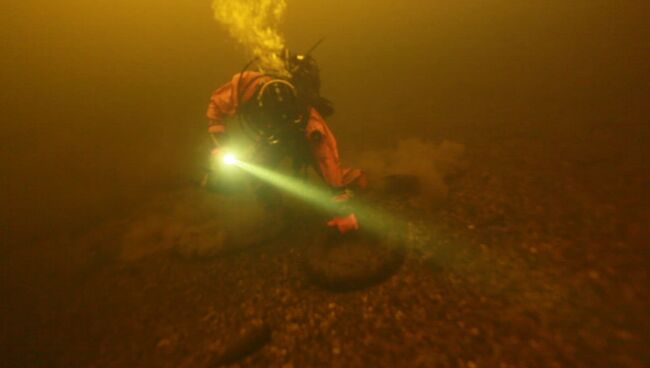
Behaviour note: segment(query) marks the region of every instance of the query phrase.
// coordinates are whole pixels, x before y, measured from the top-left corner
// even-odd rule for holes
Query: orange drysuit
[[[309,143],[313,166],[326,183],[332,188],[341,189],[351,186],[365,187],[365,178],[361,171],[357,169],[343,168],[340,164],[336,140],[323,118],[314,107],[309,107],[309,117],[305,129],[305,138]],[[231,81],[222,86],[212,94],[207,112],[207,116],[210,122],[209,133],[217,134],[226,131],[225,120],[236,115],[241,105],[253,99],[261,86],[273,78],[254,71],[246,71],[233,76]]]

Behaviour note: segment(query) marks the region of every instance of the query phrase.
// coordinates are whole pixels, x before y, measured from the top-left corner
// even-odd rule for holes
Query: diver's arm
[[[206,114],[209,121],[208,130],[214,142],[218,147],[226,130],[226,126],[225,121],[229,118],[233,117],[237,112],[240,104],[252,99],[256,90],[257,84],[268,79],[258,72],[247,71],[236,74],[229,82],[219,88],[212,94]]]
[[[314,109],[314,108],[310,108],[310,116],[306,130],[308,140],[311,148],[313,163],[316,170],[328,186],[332,188],[344,188],[343,175],[343,171],[340,165],[337,145],[335,137],[327,126],[321,115]]]
[[[211,97],[206,115],[209,122],[208,127],[208,131],[216,147],[219,145],[220,139],[226,131],[225,120],[236,113],[236,107],[233,82],[229,82],[215,91]]]
[[[366,181],[361,170],[344,168],[340,164],[336,140],[322,117],[315,109],[311,109],[307,130],[307,135],[312,151],[314,166],[316,170],[332,191],[332,201],[335,205],[336,209],[327,224],[331,227],[335,228],[342,234],[359,229],[359,225],[356,216],[350,203],[353,194],[349,187],[354,186],[359,186],[359,181]]]

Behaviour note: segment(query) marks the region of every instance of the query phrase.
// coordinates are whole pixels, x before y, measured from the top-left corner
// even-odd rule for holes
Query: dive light
[[[223,162],[228,165],[233,165],[238,161],[235,155],[231,153],[230,153],[223,155]]]

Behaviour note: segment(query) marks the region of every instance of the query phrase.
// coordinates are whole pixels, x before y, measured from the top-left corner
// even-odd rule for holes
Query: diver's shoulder
[[[245,82],[250,81],[255,79],[270,78],[270,77],[262,73],[255,71],[246,71],[238,73],[237,73],[233,75],[232,80],[234,82],[238,82],[240,81]]]

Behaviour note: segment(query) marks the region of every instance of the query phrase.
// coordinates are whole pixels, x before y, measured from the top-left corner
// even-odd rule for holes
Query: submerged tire
[[[365,231],[342,235],[328,233],[319,237],[306,252],[304,258],[304,271],[308,279],[314,284],[327,290],[341,292],[364,289],[380,283],[386,280],[399,270],[405,256],[404,248],[395,238],[387,235],[380,236]]]

